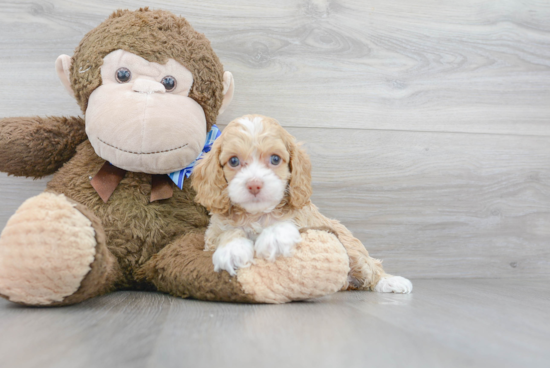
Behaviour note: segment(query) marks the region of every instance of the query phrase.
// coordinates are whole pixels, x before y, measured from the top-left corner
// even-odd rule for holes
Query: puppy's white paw
[[[286,257],[291,256],[295,245],[301,241],[301,236],[296,226],[291,221],[286,221],[278,223],[263,230],[257,239],[254,246],[257,258],[258,257],[264,258],[270,261],[274,261],[278,256],[282,255]]]
[[[392,277],[383,278],[378,282],[374,289],[375,291],[380,292],[389,292],[407,294],[412,292],[413,287],[411,282],[407,279],[403,277],[397,276],[390,276]]]
[[[212,259],[214,266],[214,270],[218,272],[225,269],[232,276],[236,275],[236,269],[248,267],[253,263],[254,253],[253,243],[251,240],[244,238],[238,238],[217,248],[213,255]]]

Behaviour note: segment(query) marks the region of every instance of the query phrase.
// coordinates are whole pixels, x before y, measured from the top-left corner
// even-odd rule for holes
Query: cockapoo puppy
[[[258,115],[248,115],[231,122],[214,143],[211,151],[196,165],[191,182],[197,193],[196,200],[210,211],[212,216],[206,235],[205,250],[214,250],[213,263],[216,271],[225,270],[232,275],[236,275],[236,269],[250,266],[256,256],[272,261],[281,256],[291,256],[295,245],[301,241],[300,228],[323,228],[333,232],[345,247],[350,258],[350,271],[348,289],[365,289],[385,292],[408,293],[412,291],[412,282],[402,277],[389,275],[384,272],[380,261],[371,257],[361,242],[352,236],[351,232],[338,221],[329,219],[322,215],[310,200],[311,190],[311,166],[309,158],[293,137],[274,119]]]

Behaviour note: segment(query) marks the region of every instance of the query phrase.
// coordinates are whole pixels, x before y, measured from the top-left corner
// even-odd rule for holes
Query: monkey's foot
[[[58,304],[67,297],[76,293],[88,273],[95,258],[97,241],[92,221],[80,211],[76,209],[77,205],[64,196],[51,193],[43,193],[25,201],[8,222],[0,237],[0,294],[13,302],[30,305],[47,305]]]
[[[321,230],[308,230],[301,234],[302,240],[295,248],[292,257],[278,257],[275,262],[270,262],[263,259],[256,259],[256,264],[251,267],[237,270],[237,278],[245,292],[257,302],[268,303],[283,303],[296,300],[310,299],[334,293],[347,286],[347,280],[350,269],[348,253],[335,235]]]

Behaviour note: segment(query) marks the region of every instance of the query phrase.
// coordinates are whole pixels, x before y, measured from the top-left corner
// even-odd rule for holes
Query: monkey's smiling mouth
[[[127,153],[138,155],[150,155],[162,153],[169,152],[184,148],[184,147],[188,146],[188,143],[185,144],[178,147],[160,151],[148,152],[137,152],[124,149],[115,146],[104,141],[100,138],[96,138],[102,143],[117,150]]]

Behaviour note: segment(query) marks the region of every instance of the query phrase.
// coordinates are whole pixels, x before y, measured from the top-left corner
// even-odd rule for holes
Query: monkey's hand
[[[39,178],[53,173],[58,169],[74,155],[78,145],[87,139],[84,120],[79,117],[16,117],[0,119],[0,172],[6,172],[11,175]]]

